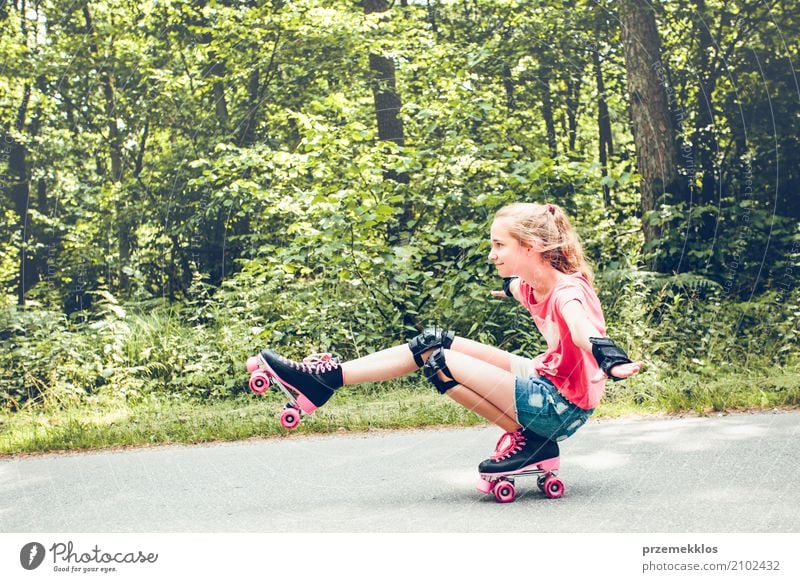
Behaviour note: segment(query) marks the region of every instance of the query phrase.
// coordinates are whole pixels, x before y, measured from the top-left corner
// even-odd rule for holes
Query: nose
[[[488,255],[488,260],[491,262],[495,262],[497,256],[494,250],[491,250]]]

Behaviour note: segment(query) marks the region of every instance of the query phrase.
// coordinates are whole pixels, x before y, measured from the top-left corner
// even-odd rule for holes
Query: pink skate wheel
[[[248,372],[253,372],[259,369],[260,364],[259,363],[259,356],[253,356],[248,359],[246,365]]]
[[[494,487],[494,494],[497,501],[501,503],[506,503],[513,502],[516,496],[516,492],[513,483],[504,480],[498,482]]]
[[[490,494],[495,484],[485,479],[481,479],[477,486],[478,491],[485,494]]]
[[[283,410],[280,416],[280,422],[283,427],[288,430],[292,430],[298,426],[300,421],[300,412],[293,408],[287,408]]]
[[[550,476],[545,480],[544,485],[544,492],[547,497],[551,499],[556,499],[561,497],[564,493],[565,487],[562,481],[554,476]]]
[[[269,389],[269,377],[266,372],[260,371],[255,371],[251,376],[249,382],[249,386],[252,391],[257,394],[262,394]]]

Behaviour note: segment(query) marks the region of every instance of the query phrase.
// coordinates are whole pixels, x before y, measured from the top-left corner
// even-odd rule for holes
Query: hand
[[[636,374],[639,372],[643,365],[643,361],[638,361],[626,364],[622,364],[615,366],[610,369],[611,375],[617,378],[627,378]]]
[[[644,364],[642,361],[632,362],[633,363],[621,364],[613,367],[609,370],[615,378],[623,379],[634,375],[640,371]],[[591,380],[596,381],[609,377],[600,370],[599,370],[596,376]]]

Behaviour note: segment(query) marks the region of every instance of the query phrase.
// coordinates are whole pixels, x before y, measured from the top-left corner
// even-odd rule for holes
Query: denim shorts
[[[585,410],[572,403],[562,396],[556,387],[546,378],[534,374],[525,378],[517,377],[515,384],[515,393],[517,420],[524,427],[550,440],[561,441],[570,436],[588,420],[595,409]]]

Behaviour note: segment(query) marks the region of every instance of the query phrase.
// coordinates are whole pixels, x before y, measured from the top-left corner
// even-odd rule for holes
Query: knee
[[[425,363],[423,369],[426,379],[432,383],[440,394],[444,394],[449,390],[459,384],[453,377],[453,375],[447,365],[447,357],[451,352],[440,347],[433,352]]]
[[[441,328],[434,327],[425,329],[422,333],[409,340],[408,344],[417,365],[421,368],[425,363],[422,355],[433,349],[450,348],[455,337],[455,333],[450,330],[445,330]]]

